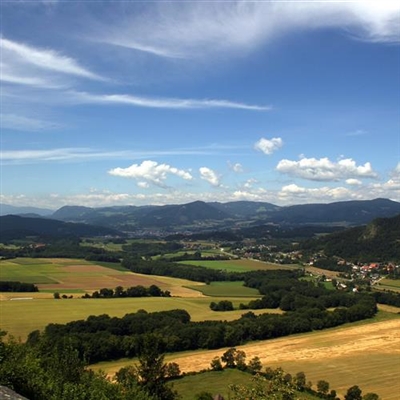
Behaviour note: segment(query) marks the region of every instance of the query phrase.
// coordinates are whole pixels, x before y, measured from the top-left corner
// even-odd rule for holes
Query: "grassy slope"
[[[173,381],[173,388],[182,396],[181,400],[194,400],[194,395],[203,391],[212,393],[213,395],[220,394],[226,399],[229,399],[229,385],[233,384],[251,386],[251,381],[252,377],[250,374],[234,369],[225,369],[227,370],[219,371],[205,372],[200,374],[188,376]],[[313,396],[299,393],[300,399],[317,399]]]
[[[294,269],[298,268],[298,265],[283,265],[263,262],[255,260],[249,259],[241,259],[237,260],[224,260],[220,261],[204,260],[197,260],[183,261],[179,263],[189,265],[202,266],[207,268],[221,270],[225,270],[231,272],[244,272],[254,270],[265,270],[288,269]]]
[[[207,296],[226,297],[260,297],[259,293],[257,289],[250,288],[243,286],[243,282],[237,281],[231,282],[212,282],[208,285],[194,286],[187,286],[191,289],[200,291],[202,293]]]

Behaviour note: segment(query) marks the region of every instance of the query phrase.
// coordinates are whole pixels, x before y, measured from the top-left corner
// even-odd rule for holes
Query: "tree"
[[[362,400],[362,391],[357,385],[353,385],[355,386],[350,387],[347,392],[344,398],[346,399],[344,400]]]
[[[365,394],[362,398],[364,400],[380,400],[380,398],[378,394],[369,392],[370,393]]]
[[[295,377],[294,379],[294,383],[297,390],[302,391],[305,389],[306,385],[306,377],[304,372],[298,372]]]
[[[181,372],[178,364],[174,362],[170,363],[167,363],[165,367],[166,371],[166,377],[169,378],[175,378],[180,376]]]
[[[329,389],[330,386],[328,382],[323,380],[321,380],[317,382],[317,388],[318,392],[324,394],[324,395],[328,393]]]
[[[223,370],[223,365],[222,367],[221,359],[217,356],[213,358],[210,365],[211,365],[211,369],[214,371],[219,371]]]
[[[260,372],[262,368],[262,364],[260,359],[258,356],[254,356],[249,362],[247,368],[254,374]]]
[[[152,334],[143,335],[142,342],[138,350],[138,359],[139,363],[136,368],[136,372],[139,384],[141,386],[151,395],[156,397],[161,400],[174,400],[176,397],[176,393],[166,384],[167,372],[166,364],[164,364],[164,356],[161,352],[163,342],[159,336]]]
[[[226,364],[225,367],[228,368],[235,368],[236,364],[235,362],[236,348],[233,347],[229,349],[222,355],[221,360]]]

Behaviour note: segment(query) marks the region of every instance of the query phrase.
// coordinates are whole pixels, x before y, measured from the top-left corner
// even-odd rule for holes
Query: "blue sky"
[[[56,208],[68,204],[92,206],[184,203],[197,200],[226,202],[240,200],[266,201],[280,205],[370,199],[383,196],[400,202],[400,5],[397,1],[345,2],[158,1],[153,2],[115,1],[37,1],[1,2],[1,203]]]

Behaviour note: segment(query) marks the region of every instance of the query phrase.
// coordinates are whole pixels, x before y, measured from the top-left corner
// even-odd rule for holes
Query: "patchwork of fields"
[[[39,293],[0,293],[0,328],[23,341],[30,332],[37,329],[42,330],[48,323],[65,323],[73,320],[84,319],[91,315],[106,314],[119,317],[145,308],[148,312],[175,309],[187,309],[193,321],[212,320],[235,320],[243,314],[243,309],[227,312],[214,312],[208,307],[211,301],[220,301],[222,297],[232,301],[235,307],[259,296],[255,290],[243,287],[242,282],[214,282],[208,285],[182,279],[136,274],[122,269],[119,265],[67,259],[26,259],[0,260],[0,279],[35,283],[39,288]],[[355,384],[359,385],[365,393],[370,391],[379,393],[384,400],[396,400],[400,391],[400,384],[397,378],[400,371],[400,314],[397,308],[385,306],[373,320],[324,331],[298,335],[240,346],[246,353],[249,359],[258,355],[265,366],[280,367],[293,374],[303,370],[309,379],[315,383],[321,379],[328,380],[333,388],[343,395],[347,388]],[[113,288],[139,285],[148,286],[153,284],[172,293],[172,298],[138,298],[82,299],[81,295],[104,287]],[[200,351],[168,355],[166,360],[177,362],[183,372],[208,368],[213,357],[221,355],[226,349],[211,351]],[[283,268],[279,266],[248,260],[228,261],[202,261],[200,265],[210,268],[239,271]],[[111,374],[132,360],[121,360],[116,362],[96,365]],[[74,298],[56,300],[52,297],[54,292],[65,293]],[[399,282],[382,280],[382,284],[396,286]]]

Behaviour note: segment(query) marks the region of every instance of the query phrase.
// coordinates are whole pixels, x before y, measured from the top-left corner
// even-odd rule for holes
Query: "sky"
[[[361,1],[101,1],[3,0],[0,4],[0,57],[1,203],[55,209],[67,205],[97,207],[119,205],[180,204],[198,200],[223,202],[243,200],[260,201],[284,205],[384,198],[400,201],[400,1]]]

